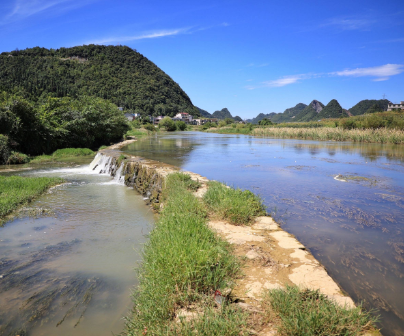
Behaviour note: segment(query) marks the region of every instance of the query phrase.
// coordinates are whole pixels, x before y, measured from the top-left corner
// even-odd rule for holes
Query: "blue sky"
[[[92,43],[130,46],[151,60],[176,81],[190,97],[194,104],[210,112],[227,107],[232,114],[247,118],[255,116],[259,113],[279,112],[300,102],[308,104],[311,100],[316,99],[326,104],[332,99],[337,99],[344,108],[349,108],[362,99],[381,99],[383,94],[393,102],[404,100],[404,0],[374,1],[370,0],[310,1],[245,1],[215,0],[195,1],[63,0],[0,0],[0,52],[37,46],[52,48],[66,47]]]

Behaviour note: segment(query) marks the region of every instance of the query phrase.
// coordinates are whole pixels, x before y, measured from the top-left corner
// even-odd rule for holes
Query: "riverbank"
[[[386,128],[372,129],[344,129],[341,127],[319,127],[307,128],[285,127],[260,127],[250,130],[247,128],[237,128],[225,127],[223,128],[212,128],[206,131],[221,134],[243,134],[264,137],[268,137],[288,139],[318,140],[323,141],[348,141],[366,143],[377,143],[404,144],[404,131],[400,130]]]
[[[7,216],[20,207],[30,202],[40,195],[47,191],[50,188],[63,182],[63,179],[59,178],[35,177],[5,176],[0,176],[0,226],[7,220]]]
[[[298,241],[280,228],[270,217],[254,215],[241,225],[231,224],[228,215],[234,211],[222,211],[227,207],[219,206],[220,211],[216,211],[206,206],[206,192],[210,186],[210,181],[196,174],[189,173],[192,179],[200,184],[196,192],[185,189],[183,180],[182,191],[175,193],[181,196],[170,201],[170,192],[165,189],[169,184],[167,177],[173,173],[178,173],[179,169],[173,166],[105,149],[92,164],[113,175],[122,174],[126,185],[133,186],[146,197],[148,202],[157,210],[162,209],[161,220],[180,220],[188,217],[180,214],[188,214],[197,221],[203,221],[196,227],[205,228],[207,224],[221,239],[228,243],[227,248],[222,250],[223,256],[236,255],[241,273],[235,272],[234,263],[208,262],[204,267],[214,267],[213,275],[217,271],[226,277],[218,277],[218,282],[211,282],[209,286],[204,286],[204,279],[198,278],[198,269],[189,269],[183,277],[187,277],[186,291],[180,281],[168,284],[166,280],[161,283],[148,276],[140,276],[140,285],[135,299],[134,315],[128,317],[127,335],[136,335],[140,332],[154,334],[169,330],[176,330],[180,334],[189,334],[196,329],[203,334],[232,335],[228,331],[231,325],[242,326],[236,335],[241,331],[245,334],[271,335],[286,322],[276,313],[268,314],[268,300],[263,299],[262,293],[276,293],[287,285],[307,287],[311,290],[307,293],[317,290],[331,300],[354,307],[352,300],[342,294],[337,284],[330,278],[325,270]],[[146,247],[144,260],[148,260],[146,270],[141,268],[140,275],[157,273],[178,274],[175,270],[179,265],[169,259],[161,263],[153,262],[154,258],[148,259],[147,253],[154,254],[152,247]],[[171,244],[171,239],[165,239],[155,244],[166,244],[164,251],[170,251],[174,245],[176,250],[171,253],[180,254],[182,261],[192,257],[196,250],[186,248],[189,244]],[[174,298],[170,305],[159,305],[161,299],[158,294],[161,289],[165,293],[173,293],[169,297]],[[155,307],[161,307],[163,314],[158,316],[158,323],[152,323],[148,317],[153,316]],[[184,236],[175,240],[185,242],[195,236],[191,232],[184,229]],[[186,205],[182,205],[182,197],[200,211],[189,210]],[[149,292],[147,281],[154,286],[167,285]],[[360,307],[353,310],[345,309],[339,312],[360,312]],[[205,334],[200,328],[209,326],[217,329],[207,329]],[[121,155],[126,157],[118,166],[117,161]],[[164,228],[165,224],[160,225],[160,220],[155,229]],[[180,264],[179,269],[186,269],[187,264]],[[213,296],[216,290],[220,291],[222,295]],[[219,302],[227,302],[222,310]],[[182,225],[186,228],[190,224],[185,221]],[[168,229],[166,238],[172,237]],[[331,307],[338,307],[338,304],[331,303]],[[327,326],[334,325],[328,319]],[[160,233],[151,233],[158,238]],[[147,300],[136,300],[148,296]],[[223,265],[233,265],[223,269]],[[151,267],[152,273],[146,272]],[[336,316],[329,313],[328,317]]]

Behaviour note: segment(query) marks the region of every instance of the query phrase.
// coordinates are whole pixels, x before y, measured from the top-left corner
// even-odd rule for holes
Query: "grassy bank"
[[[30,162],[35,164],[36,163],[44,163],[53,162],[70,159],[70,158],[90,156],[95,155],[95,152],[87,148],[67,148],[63,149],[60,149],[54,152],[53,154],[49,155],[43,155],[34,157]]]
[[[63,179],[59,178],[37,177],[4,176],[0,176],[0,224],[4,219],[4,217],[20,206],[31,201],[52,186],[62,183]]]
[[[134,307],[132,315],[127,318],[126,335],[192,335],[198,329],[198,335],[249,335],[245,329],[247,315],[239,309],[229,306],[217,307],[212,298],[215,290],[223,290],[232,286],[232,280],[239,274],[240,266],[236,258],[231,252],[231,246],[213,233],[207,226],[207,212],[202,202],[192,195],[190,190],[195,189],[195,183],[181,173],[172,174],[167,178],[164,193],[164,208],[154,230],[150,233],[150,240],[145,246],[142,265],[139,272],[139,286],[134,295]],[[190,320],[180,318],[180,323],[175,322],[181,308],[193,307],[194,311],[198,314],[198,318]]]
[[[151,133],[151,131],[144,128],[140,128],[134,127],[132,126],[131,130],[130,130],[126,133],[126,137],[130,136],[138,138],[142,138],[146,136]]]
[[[393,129],[384,128],[376,129],[344,129],[340,127],[334,128],[323,127],[321,128],[291,128],[287,127],[283,128],[267,127],[269,128],[255,128],[251,134],[257,136],[280,138],[289,138],[300,139],[321,140],[346,141],[374,143],[381,143],[404,144],[404,131]]]

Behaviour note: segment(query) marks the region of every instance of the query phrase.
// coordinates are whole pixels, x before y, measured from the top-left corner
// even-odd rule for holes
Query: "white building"
[[[391,110],[399,109],[404,110],[404,101],[401,101],[400,104],[394,104],[390,102],[388,105],[387,111],[393,111]]]
[[[193,119],[192,120],[192,115],[189,114],[184,112],[179,112],[181,113],[177,113],[173,119],[174,120],[180,120],[185,122],[185,123],[189,124],[191,123]]]

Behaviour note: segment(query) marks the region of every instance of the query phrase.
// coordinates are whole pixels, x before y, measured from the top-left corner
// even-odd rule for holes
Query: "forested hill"
[[[37,47],[18,51],[4,52],[0,55],[0,90],[11,91],[18,91],[34,101],[44,96],[49,95],[56,97],[78,97],[83,95],[100,97],[109,100],[119,106],[144,114],[174,116],[178,111],[187,112],[195,116],[199,115],[198,109],[194,107],[190,99],[178,84],[152,62],[136,51],[126,46],[110,46],[89,45],[69,48],[49,49]]]
[[[227,108],[223,108],[222,110],[218,110],[213,113],[212,116],[214,118],[222,119],[229,118],[233,118],[231,114]]]

